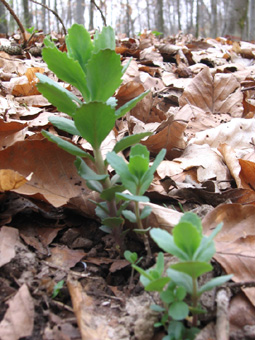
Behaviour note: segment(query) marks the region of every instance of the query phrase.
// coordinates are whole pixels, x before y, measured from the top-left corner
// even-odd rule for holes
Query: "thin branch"
[[[54,14],[56,17],[60,22],[63,28],[64,34],[65,35],[67,35],[67,31],[64,24],[62,20],[59,16],[57,12],[50,8],[46,5],[41,3],[34,0],[29,0],[32,2],[41,6],[45,8]],[[2,1],[4,0],[0,0]]]
[[[100,13],[105,27],[106,25],[107,27],[106,19],[101,9],[95,2],[95,0],[91,0],[91,1]]]
[[[25,34],[25,31],[24,27],[15,13],[8,3],[4,0],[1,0],[1,1],[13,17],[17,23],[19,27],[23,37],[23,47],[26,47],[27,41]]]

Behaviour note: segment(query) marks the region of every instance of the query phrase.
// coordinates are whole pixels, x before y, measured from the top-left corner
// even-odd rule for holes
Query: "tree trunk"
[[[7,23],[6,16],[5,7],[1,1],[0,3],[0,33],[6,34],[7,32]]]
[[[211,34],[212,38],[216,38],[218,36],[218,32],[217,28],[218,24],[217,19],[217,0],[211,0]]]
[[[30,28],[32,25],[32,18],[30,13],[29,10],[28,0],[23,0],[22,3],[23,1],[23,6],[24,20],[24,24],[25,28]]]
[[[85,5],[85,1],[83,0],[76,0],[76,12],[75,19],[76,23],[84,25],[84,15]]]
[[[200,0],[197,0],[196,15],[196,38],[200,37],[199,36],[200,26]]]
[[[248,4],[249,0],[231,0],[229,4],[229,8],[227,14],[226,23],[226,27],[224,33],[226,35],[231,35],[231,36],[236,38],[237,39],[246,39],[247,37],[246,33],[247,31],[247,20]]]
[[[177,9],[178,23],[178,30],[180,31],[182,30],[181,21],[181,15],[180,4],[180,0],[177,0]]]
[[[149,0],[146,0],[146,13],[147,25],[147,29],[149,30],[151,29],[150,20],[150,9],[151,11],[150,6]]]
[[[249,9],[249,40],[255,40],[255,2],[254,0],[250,0]]]
[[[156,5],[156,20],[155,24],[156,24],[155,30],[159,31],[160,32],[164,33],[164,25],[163,8],[163,0],[157,0]]]
[[[89,12],[89,30],[93,30],[94,28],[94,5],[93,1],[90,1]]]

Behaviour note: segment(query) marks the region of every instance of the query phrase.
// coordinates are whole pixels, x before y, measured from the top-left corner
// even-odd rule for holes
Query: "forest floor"
[[[33,56],[28,49],[17,55],[10,55],[5,48],[0,53],[0,241],[0,339],[69,340],[80,339],[99,340],[160,340],[164,336],[163,329],[154,329],[153,324],[158,321],[158,315],[148,307],[159,300],[157,294],[145,292],[136,272],[133,283],[129,285],[131,265],[116,252],[111,236],[101,231],[94,211],[96,206],[88,199],[97,199],[95,193],[88,189],[75,170],[74,157],[61,150],[41,135],[42,128],[57,134],[90,152],[90,147],[86,140],[56,131],[48,121],[50,115],[65,115],[57,111],[37,90],[35,72],[45,73],[71,91],[75,91],[70,85],[64,84],[49,71],[41,56]],[[152,184],[146,194],[150,198],[152,211],[146,226],[162,228],[170,232],[185,211],[194,211],[202,218],[204,234],[209,235],[218,223],[223,222],[223,228],[215,240],[217,251],[213,260],[214,272],[210,275],[233,274],[233,282],[225,287],[227,308],[222,315],[220,310],[221,300],[216,290],[204,295],[201,302],[208,312],[200,321],[201,332],[196,339],[215,339],[220,332],[227,336],[228,328],[219,321],[229,321],[230,339],[255,339],[255,268],[254,264],[255,234],[254,224],[255,212],[255,152],[254,148],[255,76],[255,44],[247,42],[235,42],[224,38],[195,40],[192,36],[181,35],[160,39],[148,32],[135,39],[118,38],[116,50],[121,56],[122,64],[133,58],[123,78],[123,83],[115,95],[120,106],[149,88],[151,92],[116,125],[115,129],[103,143],[104,154],[124,135],[152,130],[153,134],[143,141],[153,157],[163,148],[167,149],[166,157],[157,170]],[[144,257],[146,253],[140,239],[130,231],[126,238],[126,248]],[[42,45],[43,35],[38,33],[30,42],[31,47]],[[59,49],[65,50],[64,39],[55,36]],[[153,256],[160,250],[151,241]],[[0,45],[7,46],[11,41],[1,38]],[[166,263],[172,260],[166,256]]]

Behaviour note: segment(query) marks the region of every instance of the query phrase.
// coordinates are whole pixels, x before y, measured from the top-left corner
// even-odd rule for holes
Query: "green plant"
[[[59,295],[61,289],[63,288],[64,284],[64,280],[59,281],[57,284],[54,285],[52,296],[52,300],[53,299]]]
[[[141,256],[138,260],[138,256],[136,252],[131,252],[128,250],[127,249],[124,253],[124,255],[125,259],[131,263],[131,264],[135,264],[138,265],[138,264],[142,259],[142,257]],[[129,284],[129,286],[131,286],[133,282],[134,273],[134,269],[132,266],[130,279]]]
[[[46,131],[42,132],[45,137],[76,157],[75,165],[79,174],[83,178],[90,189],[97,191],[104,202],[94,202],[97,206],[96,213],[100,217],[105,231],[111,231],[115,239],[118,249],[123,253],[123,236],[122,232],[124,221],[122,211],[127,205],[117,206],[115,198],[115,192],[121,192],[125,189],[116,176],[110,179],[108,172],[108,165],[102,155],[101,144],[114,127],[116,120],[122,117],[136,105],[148,92],[145,92],[118,108],[116,99],[112,97],[122,81],[122,77],[128,65],[122,67],[120,57],[115,51],[115,35],[112,27],[104,27],[101,33],[96,32],[92,40],[89,33],[82,25],[74,24],[69,30],[66,39],[67,53],[59,51],[53,42],[48,37],[44,41],[44,47],[42,55],[50,70],[54,72],[58,78],[70,84],[79,90],[82,98],[76,96],[45,75],[37,74],[39,81],[37,85],[39,91],[60,111],[69,115],[72,119],[54,116],[48,120],[59,129],[73,135],[79,135],[92,145],[93,154],[88,153],[71,143]],[[126,137],[117,143],[113,149],[117,153],[137,143],[151,133],[142,133]]]
[[[152,238],[158,245],[162,249],[166,252],[177,257],[179,261],[168,268],[164,275],[164,257],[161,251],[157,257],[156,265],[148,270],[144,270],[135,264],[131,265],[141,274],[140,280],[147,291],[156,291],[160,293],[160,298],[163,303],[163,307],[153,304],[152,309],[163,313],[162,320],[154,326],[164,326],[167,333],[163,340],[174,340],[193,339],[198,331],[197,326],[197,315],[205,312],[198,303],[202,293],[224,283],[230,279],[233,275],[227,275],[214,278],[200,287],[197,280],[201,275],[212,270],[213,268],[210,261],[215,253],[215,247],[213,239],[220,230],[223,225],[218,225],[209,237],[202,235],[202,224],[200,219],[195,213],[187,212],[181,218],[179,222],[173,229],[173,235],[164,230],[157,228],[150,229],[150,234]],[[188,316],[190,312],[192,315],[192,328],[186,328],[181,320],[185,320]],[[190,299],[190,306],[186,300],[186,294]]]
[[[119,176],[123,185],[130,193],[126,193],[118,192],[115,194],[117,199],[129,202],[133,200],[135,207],[135,212],[123,209],[122,212],[123,216],[131,222],[137,224],[138,228],[133,230],[136,232],[142,234],[146,251],[148,256],[151,257],[151,251],[148,236],[146,233],[149,229],[145,230],[143,226],[142,220],[149,216],[151,209],[149,206],[145,206],[140,213],[139,202],[148,202],[150,198],[143,196],[153,180],[154,173],[161,162],[164,158],[166,150],[162,149],[156,157],[151,167],[149,166],[150,156],[149,152],[145,146],[140,144],[138,144],[131,147],[129,159],[129,163],[128,164],[119,156],[113,151],[108,153],[106,157],[107,161],[114,169]]]

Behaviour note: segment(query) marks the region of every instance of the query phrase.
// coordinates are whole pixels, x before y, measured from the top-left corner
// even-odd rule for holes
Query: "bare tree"
[[[28,0],[22,0],[23,7],[24,23],[26,28],[28,28],[32,26],[32,18],[31,14],[29,10],[29,7]]]
[[[75,7],[75,21],[76,23],[84,25],[84,15],[85,5],[85,1],[83,0],[76,0]]]
[[[230,0],[228,6],[229,4],[229,8],[226,14],[226,26],[224,32],[225,35],[230,35],[240,39],[244,39],[247,38],[247,24],[248,4],[248,0]]]
[[[155,28],[156,30],[161,32],[164,33],[164,24],[163,7],[163,0],[158,0],[156,1],[155,16]]]
[[[211,36],[214,38],[216,38],[218,34],[218,28],[217,11],[217,4],[218,0],[211,0]]]

